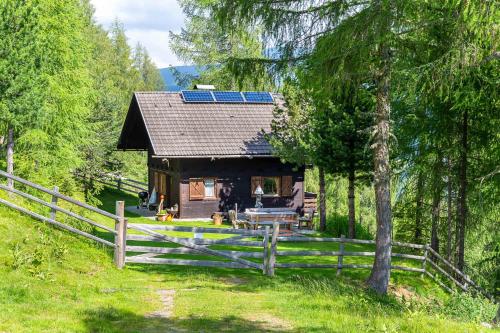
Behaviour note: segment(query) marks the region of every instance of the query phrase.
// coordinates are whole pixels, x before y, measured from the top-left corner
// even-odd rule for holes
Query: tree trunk
[[[349,238],[353,239],[356,237],[355,216],[355,170],[352,168],[349,172],[349,178],[348,176],[349,181],[348,192],[348,208],[349,222],[348,224],[349,228],[348,232]]]
[[[466,207],[467,199],[467,165],[468,143],[468,111],[465,109],[463,116],[461,144],[459,167],[459,189],[458,198],[459,196],[457,211],[457,217],[459,229],[458,232],[458,258],[457,267],[463,272],[464,266],[465,233],[467,217],[467,205]]]
[[[386,294],[390,277],[391,256],[392,248],[391,240],[392,228],[392,220],[390,186],[389,140],[390,132],[389,126],[390,106],[390,53],[388,45],[382,42],[379,49],[381,61],[381,65],[377,74],[376,119],[376,131],[374,143],[374,168],[377,230],[376,231],[376,249],[373,267],[367,283],[373,290],[380,294]]]
[[[14,170],[14,133],[13,128],[9,127],[8,131],[7,146],[7,153],[6,157],[7,167],[7,173],[12,174],[13,174]],[[10,177],[7,181],[7,186],[10,188],[14,188],[14,182]]]
[[[319,187],[320,215],[320,230],[325,232],[326,228],[326,201],[325,180],[325,175],[324,170],[321,166],[319,169]]]
[[[441,179],[441,169],[442,159],[441,154],[438,154],[433,170],[432,192],[433,190],[432,199],[431,218],[432,222],[431,233],[431,248],[438,252],[439,252],[439,242],[438,229],[439,225],[441,194],[442,190]]]
[[[446,254],[447,258],[451,263],[452,245],[452,192],[451,161],[448,156],[448,168],[447,191],[447,235]]]
[[[418,175],[417,182],[416,202],[415,219],[415,226],[414,241],[417,245],[421,243],[422,229],[421,221],[422,221],[423,194],[424,181],[425,182],[423,173],[420,171]]]

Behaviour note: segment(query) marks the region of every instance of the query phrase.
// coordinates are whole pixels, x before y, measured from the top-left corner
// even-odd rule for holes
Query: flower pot
[[[167,217],[167,215],[165,214],[157,214],[156,217],[157,221],[166,221]]]
[[[222,225],[222,215],[218,214],[214,214],[213,216],[213,220],[214,224],[215,225],[219,226]]]

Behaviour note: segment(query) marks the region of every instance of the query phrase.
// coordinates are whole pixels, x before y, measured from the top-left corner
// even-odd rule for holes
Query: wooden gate
[[[264,274],[271,274],[269,262],[269,251],[270,227],[260,230],[233,229],[223,228],[189,227],[181,226],[138,224],[129,224],[127,228],[126,243],[124,247],[127,253],[124,263],[162,264],[233,268],[249,268],[262,270]],[[166,258],[158,257],[171,254],[181,255],[185,254],[194,255],[205,255],[214,256],[214,260]],[[228,246],[247,247],[243,250],[213,249],[213,245],[222,246]],[[178,237],[170,234],[173,232],[184,232],[193,233],[195,237]],[[226,238],[204,238],[205,236],[215,234]]]

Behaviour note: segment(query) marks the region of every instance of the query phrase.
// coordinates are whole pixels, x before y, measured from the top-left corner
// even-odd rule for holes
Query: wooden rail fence
[[[126,257],[125,262],[130,263],[160,264],[218,267],[229,268],[249,268],[258,269],[266,273],[268,269],[268,252],[269,226],[262,230],[192,227],[163,225],[131,224],[127,228],[143,234],[130,234],[126,235],[126,241],[151,242],[168,243],[179,247],[165,247],[146,245],[134,245],[124,244],[127,252],[140,253]],[[160,233],[158,231],[190,232],[196,235],[211,234],[226,235],[230,237],[220,239],[176,237]],[[159,258],[155,257],[165,254],[186,254],[209,255],[219,259],[230,260],[230,261]],[[211,245],[229,245],[241,247],[248,247],[247,250],[218,250],[207,247]],[[256,241],[244,239],[256,236],[263,239]],[[243,258],[254,258],[261,259],[262,263],[248,260]]]
[[[112,174],[106,173],[97,174],[90,176],[85,175],[80,173],[75,173],[75,175],[85,181],[94,181],[121,191],[127,192],[132,194],[136,194],[143,191],[148,192],[148,185],[147,183],[127,178]]]
[[[372,264],[345,264],[344,257],[374,257],[376,252],[360,251],[345,251],[345,244],[376,244],[373,240],[348,239],[343,236],[339,238],[327,238],[296,236],[279,236],[279,223],[275,222],[271,233],[270,225],[260,230],[176,226],[168,225],[128,224],[124,214],[125,201],[117,201],[115,215],[59,193],[58,188],[49,189],[0,170],[0,176],[51,196],[50,202],[16,188],[0,183],[0,189],[50,208],[48,217],[0,197],[0,203],[27,215],[75,234],[88,238],[105,245],[114,248],[114,263],[120,269],[127,263],[158,264],[257,269],[269,276],[274,276],[276,268],[335,268],[338,276],[345,269],[372,269]],[[491,295],[464,273],[459,270],[428,245],[393,242],[393,248],[406,249],[407,253],[392,252],[391,257],[405,259],[420,262],[420,267],[392,265],[391,269],[418,273],[428,276],[446,290],[452,292],[453,285],[464,291],[474,291],[493,300]],[[70,217],[89,224],[114,236],[114,243],[56,220],[58,213],[62,213]],[[297,250],[278,250],[278,242],[339,243],[339,251]],[[115,227],[111,228],[61,206],[62,201],[113,220]],[[337,257],[337,263],[279,262],[280,257],[333,257]],[[209,255],[226,261],[164,258],[157,257],[170,254]],[[214,245],[246,247],[246,250],[222,250],[209,248]],[[194,233],[196,237],[178,237],[158,232],[187,232]],[[202,234],[218,234],[230,237],[220,239],[203,238]],[[129,241],[142,243],[133,246]],[[167,248],[158,244],[170,244]],[[447,285],[442,281],[448,281],[452,285]]]
[[[83,237],[90,239],[107,246],[114,248],[114,258],[115,264],[119,267],[123,267],[124,261],[125,249],[120,246],[121,240],[125,235],[126,220],[124,216],[124,201],[117,202],[115,215],[108,212],[79,201],[65,195],[60,194],[56,185],[52,190],[0,170],[0,176],[14,181],[14,184],[22,184],[22,186],[51,196],[50,202],[16,188],[4,184],[0,184],[0,189],[19,196],[46,207],[51,208],[48,217],[34,211],[30,208],[22,207],[11,201],[5,200],[0,198],[0,204],[4,205],[34,218]],[[78,229],[70,225],[57,221],[57,213],[62,213],[77,220],[84,222],[104,231],[114,236],[115,240],[112,242],[87,232]],[[110,219],[115,221],[115,228],[111,228],[107,226],[94,221],[88,217],[82,216],[66,208],[60,206],[61,202],[65,202]]]
[[[165,247],[145,245],[133,245],[123,244],[127,252],[140,253],[135,255],[126,257],[125,262],[130,263],[161,264],[260,269],[266,275],[273,276],[276,269],[287,268],[333,268],[337,270],[337,275],[341,275],[342,269],[371,269],[373,264],[354,264],[344,263],[344,257],[374,257],[376,252],[362,251],[345,251],[345,244],[376,244],[373,240],[348,239],[343,236],[339,238],[327,238],[279,235],[279,223],[274,223],[272,230],[267,226],[261,230],[210,228],[139,224],[129,225],[128,229],[138,231],[144,234],[130,234],[126,235],[126,241],[157,242],[176,244],[181,247]],[[414,261],[414,266],[392,265],[390,269],[418,273],[428,276],[449,292],[453,291],[452,287],[446,285],[443,281],[449,281],[461,290],[466,291],[474,290],[491,299],[489,294],[462,272],[457,269],[427,245],[393,242],[393,249],[405,249],[407,253],[392,252],[391,257]],[[339,251],[295,250],[278,250],[278,242],[339,243]],[[219,239],[193,238],[182,238],[162,234],[156,231],[167,231],[188,232],[198,234],[208,233],[229,234],[234,237]],[[166,254],[204,254],[232,260],[231,262],[217,261],[155,258]],[[337,257],[337,263],[285,262],[279,262],[280,257]],[[207,248],[212,245],[228,245],[253,247],[253,251],[238,251],[216,250]],[[242,258],[255,258],[262,259],[261,264]],[[244,239],[258,237],[263,240],[253,241]],[[463,280],[466,284],[459,282]]]

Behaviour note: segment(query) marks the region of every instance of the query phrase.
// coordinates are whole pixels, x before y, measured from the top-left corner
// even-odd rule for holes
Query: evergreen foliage
[[[133,91],[142,90],[163,90],[163,82],[159,73],[145,49],[140,44],[133,50],[128,46],[123,26],[120,22],[114,22],[109,31],[96,24],[93,18],[93,9],[87,1],[57,1],[49,0],[27,1],[6,1],[0,3],[0,74],[3,78],[0,83],[0,137],[6,138],[8,129],[14,129],[14,155],[15,173],[51,185],[58,184],[63,191],[74,191],[76,183],[71,173],[77,169],[85,174],[93,174],[99,172],[134,172],[138,178],[145,179],[144,154],[136,153],[125,154],[116,152],[116,145]]]

